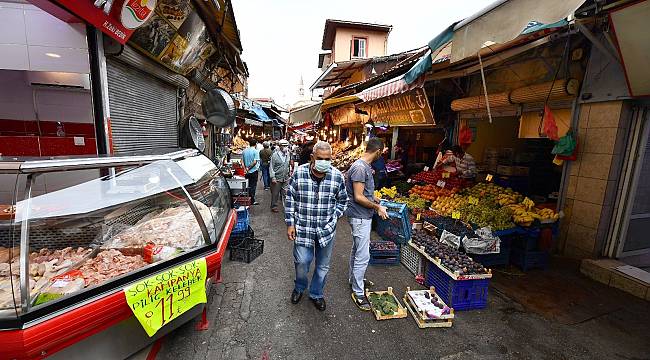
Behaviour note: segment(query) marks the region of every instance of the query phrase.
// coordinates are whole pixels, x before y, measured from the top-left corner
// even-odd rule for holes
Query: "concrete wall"
[[[367,57],[387,56],[387,43],[388,33],[383,32],[354,29],[350,29],[338,27],[336,31],[333,48],[332,50],[333,54],[334,62],[338,62],[350,60],[351,52],[351,42],[354,37],[367,37],[368,45],[368,52]]]
[[[561,221],[560,238],[560,245],[566,255],[578,258],[592,258],[599,255],[600,248],[607,236],[616,193],[616,183],[620,173],[620,165],[624,157],[622,144],[626,141],[630,117],[629,107],[622,101],[610,101],[581,105],[578,129],[578,141],[579,151],[577,160],[569,164],[570,175],[566,190],[567,201],[564,210],[566,217]]]

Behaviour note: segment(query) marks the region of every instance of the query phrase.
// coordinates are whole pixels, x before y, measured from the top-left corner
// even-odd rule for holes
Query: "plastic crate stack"
[[[370,241],[370,256],[369,265],[398,265],[400,261],[400,245],[395,243],[391,241]]]
[[[511,263],[517,266],[523,271],[527,271],[531,269],[545,269],[548,267],[549,259],[549,252],[544,250],[539,250],[538,243],[541,230],[538,228],[522,228],[520,235],[513,239],[511,254],[510,259]]]
[[[403,265],[415,276],[424,275],[426,271],[426,261],[423,256],[407,243],[401,247],[400,260]]]
[[[229,259],[232,261],[240,261],[248,263],[252,262],[252,261],[263,253],[264,241],[256,238],[253,230],[249,224],[249,214],[248,209],[244,207],[237,208],[237,222],[232,231],[229,240],[228,247],[230,250]]]
[[[490,278],[476,279],[456,279],[447,273],[434,263],[428,261],[425,281],[427,287],[434,286],[437,293],[445,303],[456,311],[477,309],[481,309],[487,306],[488,291]]]

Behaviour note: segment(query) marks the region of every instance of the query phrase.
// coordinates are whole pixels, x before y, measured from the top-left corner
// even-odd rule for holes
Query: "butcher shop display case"
[[[221,262],[231,230],[236,221],[236,214],[231,208],[232,201],[228,184],[215,164],[196,150],[181,150],[159,155],[34,159],[0,158],[0,319],[0,359],[60,358],[64,359],[125,358],[198,315],[205,309],[207,293],[212,283],[220,280]],[[154,306],[158,306],[163,314],[154,314]],[[146,293],[136,297],[140,288]]]

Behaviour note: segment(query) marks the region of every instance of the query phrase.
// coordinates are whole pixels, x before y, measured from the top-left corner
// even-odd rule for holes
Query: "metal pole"
[[[29,311],[30,305],[29,269],[29,223],[31,214],[32,189],[35,182],[36,174],[29,174],[27,177],[26,185],[24,193],[23,202],[25,204],[22,212],[23,214],[21,221],[20,250],[20,282],[21,304],[22,312],[25,313]]]

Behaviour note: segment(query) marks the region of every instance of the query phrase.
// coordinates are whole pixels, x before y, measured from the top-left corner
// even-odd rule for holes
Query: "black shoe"
[[[300,293],[295,290],[294,290],[291,295],[291,302],[292,304],[296,304],[299,303],[302,297],[303,293],[301,291]]]
[[[364,283],[364,287],[367,288],[373,287],[375,285],[372,281],[365,278],[363,279]]]
[[[354,293],[352,293],[351,296],[353,300],[353,301],[358,308],[363,311],[370,311],[371,309],[370,303],[367,300],[365,296],[358,296]]]
[[[318,299],[310,298],[310,299],[316,308],[320,311],[325,311],[326,309],[326,303],[324,299],[322,298]]]

